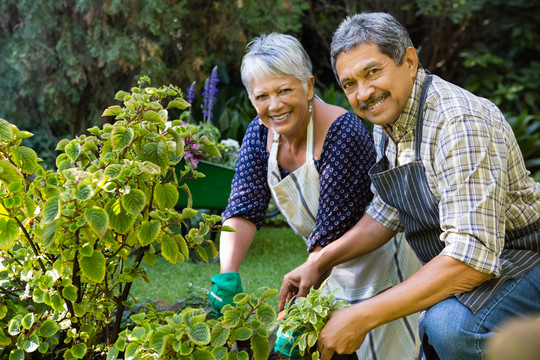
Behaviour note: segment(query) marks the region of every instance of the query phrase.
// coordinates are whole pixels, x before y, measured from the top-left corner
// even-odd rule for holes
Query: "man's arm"
[[[380,247],[390,240],[396,233],[380,224],[370,216],[366,214],[351,229],[340,238],[318,251],[312,252],[305,263],[285,275],[282,284],[279,295],[279,310],[282,310],[287,302],[296,294],[299,296],[306,296],[309,291],[315,284],[320,283],[321,276],[329,271],[335,266],[370,252]]]
[[[457,293],[468,292],[490,279],[492,275],[479,272],[471,267],[449,256],[439,255],[430,261],[408,279],[392,288],[376,296],[348,308],[341,309],[332,313],[329,320],[318,338],[318,347],[321,352],[321,360],[330,359],[333,353],[351,353],[360,347],[367,333],[378,326],[429,307]]]

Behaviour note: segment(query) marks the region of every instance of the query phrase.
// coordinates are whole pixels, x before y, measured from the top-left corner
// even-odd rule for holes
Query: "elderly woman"
[[[263,223],[271,196],[291,228],[306,241],[308,252],[314,253],[340,237],[358,221],[372,197],[368,171],[374,163],[376,154],[370,132],[352,112],[326,103],[314,95],[314,82],[311,61],[300,43],[292,36],[272,33],[255,38],[249,45],[241,66],[242,80],[258,115],[251,123],[244,137],[227,207],[223,214],[224,224],[238,231],[221,233],[220,248],[221,273],[212,278],[213,285],[209,297],[216,311],[232,301],[232,297],[242,290],[239,271],[241,263],[253,239],[255,232]],[[328,284],[329,290],[340,288],[337,297],[353,304],[375,295],[402,281],[418,268],[419,264],[411,250],[401,238],[396,238],[385,246],[333,269]],[[416,333],[418,316],[412,315],[373,330],[368,341],[357,352],[361,359],[400,359],[413,358],[418,344]]]

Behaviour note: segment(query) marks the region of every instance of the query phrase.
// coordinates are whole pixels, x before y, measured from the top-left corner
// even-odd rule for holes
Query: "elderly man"
[[[424,266],[406,281],[370,299],[334,313],[321,333],[318,344],[323,359],[329,359],[333,353],[350,353],[364,341],[365,334],[377,326],[425,309],[422,327],[424,353],[431,359],[483,359],[486,353],[486,341],[503,321],[513,316],[522,316],[540,312],[540,184],[534,182],[525,168],[523,158],[511,128],[495,105],[433,75],[420,66],[417,53],[406,30],[391,15],[382,13],[363,13],[345,19],[334,34],[331,49],[331,59],[336,77],[357,114],[375,124],[374,137],[379,159],[370,171],[374,199],[359,222],[338,240],[310,256],[308,261],[285,276],[280,293],[280,308],[295,292],[304,296],[326,271],[336,265],[381,247],[398,232],[402,232]]]

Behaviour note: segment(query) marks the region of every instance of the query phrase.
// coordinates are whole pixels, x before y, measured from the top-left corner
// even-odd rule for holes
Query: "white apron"
[[[353,304],[371,297],[399,283],[419,269],[420,265],[414,254],[402,236],[398,234],[386,245],[374,251],[333,268],[327,285],[328,291],[339,288],[336,297]],[[277,157],[279,145],[279,135],[275,131],[268,164],[268,183],[273,199],[290,226],[306,243],[315,226],[319,206],[320,176],[313,159],[314,134],[312,114],[307,130],[306,162],[283,179],[281,177]],[[418,322],[418,313],[392,322],[376,328],[367,335],[363,344],[357,351],[358,359],[381,359],[394,360],[414,359],[418,352],[419,343],[417,334]]]

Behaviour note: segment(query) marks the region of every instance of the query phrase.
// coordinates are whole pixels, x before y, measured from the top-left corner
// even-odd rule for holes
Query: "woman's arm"
[[[228,218],[224,223],[225,226],[229,226],[236,229],[236,232],[221,232],[220,237],[220,273],[231,272],[239,272],[240,265],[244,258],[252,242],[257,227],[251,222],[243,218],[237,217]]]

